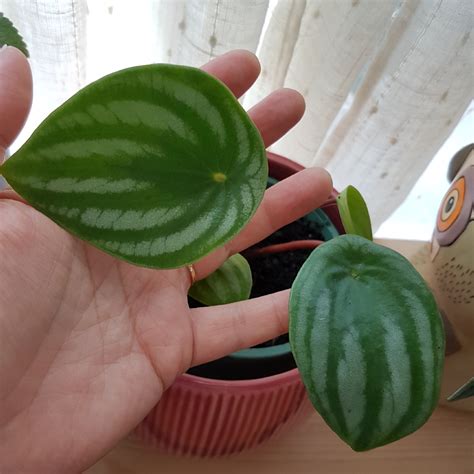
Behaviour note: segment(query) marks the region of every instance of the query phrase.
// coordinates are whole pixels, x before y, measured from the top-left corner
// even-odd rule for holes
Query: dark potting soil
[[[250,298],[262,296],[290,288],[299,270],[312,251],[307,249],[297,249],[299,250],[289,251],[267,255],[252,257],[249,261],[252,273],[253,283]],[[270,245],[289,242],[296,240],[324,240],[319,230],[319,226],[306,218],[302,218],[279,230],[254,246],[258,248]],[[189,297],[190,307],[201,307],[203,305]]]
[[[291,288],[292,283],[296,277],[299,270],[312,251],[307,249],[296,250],[278,253],[252,258],[249,262],[252,271],[253,285],[250,297],[253,298],[269,294]],[[275,244],[285,243],[297,240],[304,240],[309,239],[322,240],[323,238],[317,225],[306,218],[302,218],[279,230],[256,245],[257,248]],[[277,338],[261,344],[255,347],[266,347],[288,342],[288,333]]]
[[[251,293],[251,298],[262,296],[290,288],[299,270],[312,251],[304,248],[296,250],[255,257],[248,260],[252,271],[253,283],[253,287]]]

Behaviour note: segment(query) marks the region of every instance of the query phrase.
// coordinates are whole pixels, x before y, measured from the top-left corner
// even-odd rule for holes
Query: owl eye
[[[456,220],[462,210],[465,193],[465,177],[460,177],[456,182],[455,181],[444,198],[438,214],[437,223],[438,231],[443,232],[447,230]]]
[[[442,221],[444,221],[448,220],[451,215],[456,209],[456,203],[458,202],[459,198],[459,193],[457,189],[453,189],[448,195],[445,199],[444,204],[444,206],[442,210],[441,217]]]

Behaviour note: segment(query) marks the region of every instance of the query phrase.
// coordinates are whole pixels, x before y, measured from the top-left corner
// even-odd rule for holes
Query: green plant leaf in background
[[[264,194],[267,175],[267,162],[264,145],[257,129],[231,92],[218,80],[198,69],[171,65],[151,65],[131,68],[111,74],[84,88],[51,114],[39,127],[25,144],[0,169],[11,186],[32,205],[70,232],[113,255],[138,265],[157,268],[173,268],[194,262],[231,239],[244,227],[256,210]]]
[[[472,397],[474,396],[474,377],[470,379],[446,399],[449,401],[455,401],[467,398]]]
[[[250,267],[246,259],[241,254],[235,254],[227,260],[215,271],[206,278],[195,283],[189,290],[189,296],[203,304],[210,306],[230,303],[245,300],[249,298],[252,286],[252,276]]]
[[[333,239],[314,250],[299,272],[292,287],[289,306],[290,316],[289,331],[292,350],[306,388],[313,405],[333,430],[357,452],[384,445],[408,435],[424,424],[435,408],[439,395],[444,355],[444,333],[441,319],[434,298],[423,279],[409,262],[398,253],[358,236],[344,235]]]
[[[367,206],[360,192],[354,186],[348,186],[337,196],[337,203],[343,226],[347,234],[353,234],[361,236],[369,240],[373,240],[371,222]]]
[[[15,47],[21,51],[28,57],[29,55],[26,45],[22,37],[11,21],[0,12],[0,48],[6,45]]]

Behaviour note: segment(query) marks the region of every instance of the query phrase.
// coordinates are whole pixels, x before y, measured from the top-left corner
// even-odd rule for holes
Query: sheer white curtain
[[[32,118],[19,143],[45,115],[84,84],[116,69],[147,62],[168,62],[198,66],[213,57],[235,48],[244,48],[258,53],[262,66],[262,75],[244,101],[248,107],[277,87],[292,87],[304,94],[307,104],[306,118],[288,135],[274,146],[274,150],[306,165],[324,165],[333,173],[336,187],[341,188],[350,183],[358,187],[367,198],[376,228],[400,204],[458,122],[474,96],[474,2],[470,0],[165,0],[158,1],[109,0],[0,0],[0,9],[15,22],[29,45],[35,84],[35,100]]]

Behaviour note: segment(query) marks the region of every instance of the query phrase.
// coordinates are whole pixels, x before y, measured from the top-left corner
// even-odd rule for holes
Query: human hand
[[[158,270],[140,268],[118,260],[75,238],[24,202],[11,190],[0,192],[0,389],[0,472],[78,472],[93,464],[137,425],[154,406],[176,377],[191,367],[267,340],[287,331],[288,290],[253,300],[216,307],[189,309],[186,296],[191,282],[188,269]],[[330,176],[321,169],[307,169],[268,189],[258,211],[243,231],[229,243],[195,264],[197,279],[203,278],[217,268],[229,256],[244,249],[322,204],[332,190]],[[25,119],[31,99],[31,76],[27,60],[15,49],[9,47],[0,56],[0,147],[8,148]],[[272,94],[249,111],[267,147],[285,134],[303,115],[304,101],[295,91],[281,90]],[[257,78],[260,68],[256,58],[248,52],[234,51],[212,61],[202,68],[225,82],[237,97],[242,95]]]

